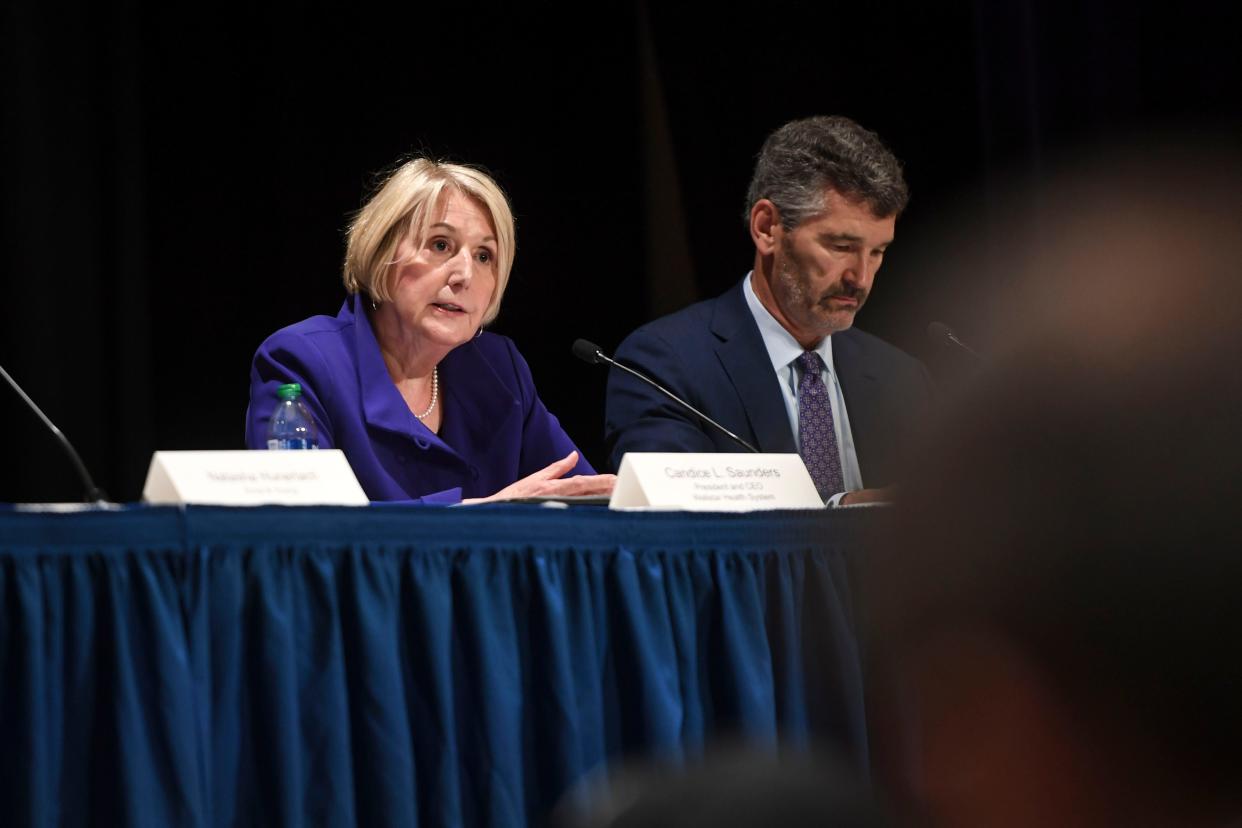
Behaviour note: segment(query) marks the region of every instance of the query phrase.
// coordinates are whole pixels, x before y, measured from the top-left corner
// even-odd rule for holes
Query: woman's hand
[[[554,497],[610,495],[615,485],[616,476],[611,474],[581,475],[567,478],[563,476],[575,468],[578,462],[578,451],[573,451],[567,456],[487,497],[462,500],[463,504],[471,504],[529,497]]]

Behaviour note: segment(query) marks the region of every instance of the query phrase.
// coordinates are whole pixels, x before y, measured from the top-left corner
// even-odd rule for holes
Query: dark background
[[[1225,2],[1148,8],[1128,4],[1004,2],[766,5],[730,12],[703,5],[614,2],[571,6],[407,3],[399,7],[314,3],[183,7],[139,0],[99,3],[8,0],[0,24],[0,203],[2,207],[0,361],[66,432],[113,500],[138,500],[152,450],[242,447],[250,359],[263,337],[288,323],[339,308],[343,229],[380,171],[417,150],[485,166],[509,193],[518,217],[518,257],[497,330],[514,338],[530,362],[542,396],[593,462],[600,465],[604,374],[573,359],[569,345],[581,335],[611,351],[630,329],[656,315],[723,291],[748,270],[752,252],[739,215],[753,157],[767,132],[794,116],[846,113],[881,134],[905,163],[914,197],[860,325],[927,359],[936,372],[953,370],[924,340],[926,321],[943,318],[968,337],[979,321],[954,316],[962,292],[1005,280],[1004,272],[946,274],[944,262],[962,237],[1003,248],[1004,238],[990,238],[1000,189],[1015,179],[1037,180],[1057,155],[1164,132],[1233,134],[1239,122],[1239,51]],[[0,387],[0,501],[74,500],[81,492],[69,463],[11,391]]]

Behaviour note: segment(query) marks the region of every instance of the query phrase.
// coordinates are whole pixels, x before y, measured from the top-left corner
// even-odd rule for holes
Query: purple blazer
[[[318,425],[320,448],[341,448],[368,497],[374,501],[415,500],[432,503],[454,503],[465,497],[488,496],[577,449],[537,396],[529,368],[510,339],[489,332],[452,350],[439,365],[442,424],[439,435],[431,431],[412,414],[389,376],[362,300],[356,295],[347,299],[336,317],[316,316],[277,331],[260,346],[253,359],[245,444],[252,449],[265,448],[268,419],[278,400],[276,387],[287,382],[301,383],[304,401]],[[571,475],[596,473],[582,456]]]

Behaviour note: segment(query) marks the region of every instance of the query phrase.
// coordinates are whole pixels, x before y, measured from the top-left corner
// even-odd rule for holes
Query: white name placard
[[[742,511],[793,508],[824,508],[823,503],[800,456],[796,454],[637,453],[627,453],[623,458],[610,504],[612,509],[636,509],[645,508],[714,511]]]
[[[369,501],[341,450],[299,450],[287,451],[239,450],[235,451],[158,451],[153,454],[143,492],[143,501],[156,504],[262,505],[367,505]]]

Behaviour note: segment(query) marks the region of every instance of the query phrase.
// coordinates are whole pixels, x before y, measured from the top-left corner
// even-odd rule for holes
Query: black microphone
[[[107,502],[107,496],[102,489],[96,486],[79,455],[60,429],[53,423],[7,372],[0,365],[0,374],[51,432],[61,445],[72,461],[85,488],[84,502]]]
[[[579,339],[574,342],[572,349],[575,356],[591,364],[609,364],[639,379],[659,391],[680,406],[694,414],[704,422],[709,424],[751,452],[759,453],[758,449],[650,378],[640,372],[605,355],[598,346],[583,339]]]
[[[963,350],[981,362],[984,358],[976,351],[965,343],[944,323],[937,321],[932,321],[927,327],[927,332],[930,338],[940,343],[950,343]]]

